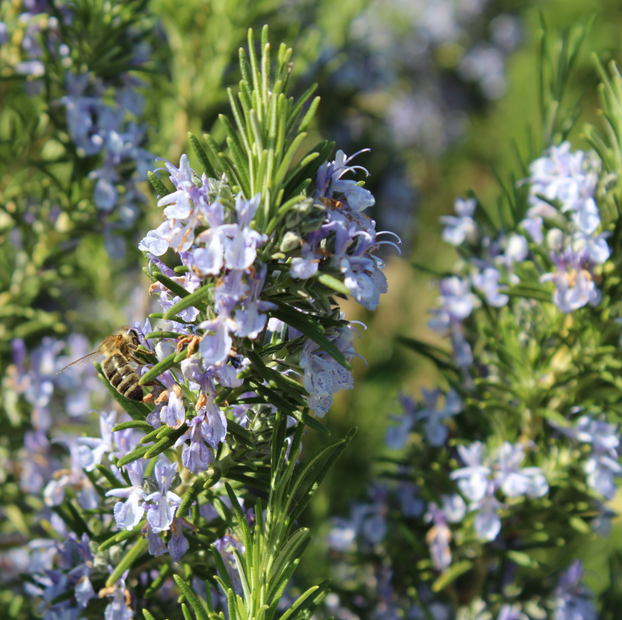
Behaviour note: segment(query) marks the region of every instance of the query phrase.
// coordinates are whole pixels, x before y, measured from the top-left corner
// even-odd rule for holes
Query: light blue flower
[[[457,198],[454,203],[454,208],[457,216],[442,216],[440,219],[441,223],[445,224],[442,233],[443,240],[455,246],[459,246],[467,240],[471,243],[476,243],[478,232],[477,225],[472,216],[477,205],[476,199],[472,198],[467,199]]]
[[[524,448],[522,444],[513,445],[505,441],[497,451],[496,456],[497,470],[495,474],[495,483],[507,497],[514,498],[525,495],[531,498],[541,497],[548,492],[548,484],[540,467],[519,468],[525,457]]]
[[[104,620],[132,620],[135,614],[133,610],[130,606],[132,598],[128,596],[129,592],[126,587],[125,582],[129,573],[129,569],[127,569],[115,584],[112,589],[106,589],[105,596],[114,598],[104,611]],[[112,572],[112,567],[109,568]]]
[[[461,399],[455,390],[451,390],[446,394],[444,407],[437,408],[439,398],[442,393],[440,389],[429,391],[423,388],[422,391],[426,406],[417,413],[417,420],[426,420],[426,437],[429,444],[434,447],[438,447],[442,445],[446,442],[448,434],[448,430],[443,420],[453,416],[461,412],[463,408],[463,404]]]
[[[248,337],[252,339],[256,339],[265,326],[267,321],[266,311],[278,308],[275,303],[263,301],[259,299],[264,286],[267,272],[267,266],[265,263],[255,274],[253,278],[249,277],[249,290],[248,297],[242,302],[242,308],[238,309],[235,314],[235,321],[237,326],[235,334],[240,337]]]
[[[177,462],[169,463],[159,459],[155,466],[155,479],[158,485],[158,491],[145,497],[145,502],[154,502],[147,507],[147,519],[154,532],[158,533],[169,529],[173,519],[177,507],[181,502],[181,498],[174,493],[170,491],[170,486],[177,469]]]
[[[523,613],[522,613],[520,604],[504,604],[501,608],[497,620],[529,620],[527,616]]]
[[[173,562],[179,563],[182,557],[190,547],[187,539],[183,534],[183,529],[185,528],[192,529],[192,526],[186,523],[185,519],[176,516],[170,526],[171,533],[171,537],[169,541],[168,548],[169,553]]]
[[[130,463],[125,466],[126,471],[130,479],[132,486],[124,488],[112,489],[107,492],[106,496],[125,498],[126,502],[117,502],[114,507],[114,515],[117,526],[121,529],[132,530],[142,519],[145,513],[145,509],[142,504],[144,498],[143,483],[143,466],[142,461],[138,460]]]
[[[554,601],[555,606],[553,620],[596,620],[597,614],[592,593],[580,583],[583,576],[583,569],[581,561],[576,560],[561,577],[555,590]]]
[[[499,308],[508,304],[509,296],[500,292],[501,287],[498,283],[502,276],[499,270],[493,267],[487,267],[486,269],[473,275],[472,278],[474,288],[484,294],[487,302],[490,306]],[[502,287],[505,289],[508,287]]]
[[[487,466],[483,464],[484,452],[484,447],[481,442],[477,441],[468,446],[462,445],[458,446],[458,452],[466,467],[458,469],[450,473],[451,480],[458,480],[458,485],[465,497],[470,500],[476,502],[482,499],[486,493],[489,486],[488,482],[488,478],[491,473],[491,469]]]
[[[495,487],[492,481],[488,483],[485,494],[478,500],[469,505],[469,512],[478,511],[474,521],[474,529],[479,538],[483,540],[492,541],[496,539],[501,529],[501,520],[498,514],[498,510],[506,506],[498,501],[494,495]]]
[[[426,522],[433,522],[433,527],[426,533],[426,541],[429,547],[432,564],[435,570],[442,571],[446,570],[452,563],[452,559],[451,550],[449,544],[452,539],[452,533],[447,524],[446,514],[432,501],[428,507],[428,512],[425,517]]]
[[[342,389],[353,389],[354,385],[353,375],[336,361],[309,338],[304,344],[300,361],[300,365],[304,372],[303,380],[305,388],[309,394],[308,403],[313,412],[319,417],[323,417],[328,411],[332,405],[333,395]],[[354,350],[352,345],[353,333],[349,328],[339,328],[330,333],[326,334],[346,357],[350,361],[354,356]]]
[[[179,428],[185,421],[186,417],[186,413],[182,399],[176,394],[176,391],[169,391],[168,401],[166,405],[164,405],[160,411],[160,418],[161,422],[171,428]]]
[[[592,274],[586,268],[587,253],[585,248],[577,252],[568,247],[561,255],[551,252],[551,258],[558,270],[554,273],[547,273],[540,277],[541,282],[551,281],[555,283],[556,288],[553,294],[553,301],[562,312],[570,313],[588,304],[595,306],[600,302],[602,295],[596,287]]]
[[[117,414],[113,411],[109,413],[100,412],[100,438],[79,437],[75,440],[78,446],[78,456],[80,464],[85,471],[89,472],[102,462],[102,458],[107,452],[111,452],[113,448],[113,436],[112,429],[115,425]]]

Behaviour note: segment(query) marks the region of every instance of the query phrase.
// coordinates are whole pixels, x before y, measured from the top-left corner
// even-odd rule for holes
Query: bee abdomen
[[[144,396],[143,389],[138,383],[138,377],[132,370],[131,376],[127,376],[119,386],[117,390],[128,399],[136,401],[142,401]]]
[[[103,362],[103,371],[113,387],[122,395],[131,400],[142,401],[144,396],[143,389],[138,383],[138,377],[130,365],[125,357],[119,354],[113,354]]]

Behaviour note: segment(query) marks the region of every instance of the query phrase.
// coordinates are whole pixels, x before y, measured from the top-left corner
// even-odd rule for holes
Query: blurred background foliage
[[[356,424],[360,433],[316,497],[304,520],[317,533],[300,571],[299,584],[321,581],[331,569],[324,538],[332,516],[347,514],[350,502],[365,497],[383,445],[388,414],[396,412],[399,390],[418,396],[421,386],[435,388],[439,377],[429,363],[399,345],[397,335],[409,336],[446,346],[427,326],[427,311],[437,296],[434,273],[449,270],[457,258],[451,247],[440,240],[439,216],[452,213],[454,198],[471,190],[485,203],[499,191],[495,171],[506,182],[511,172],[520,176],[516,150],[525,158],[539,155],[538,63],[543,22],[554,31],[580,20],[593,20],[568,97],[581,99],[582,121],[597,122],[596,73],[591,51],[602,61],[621,59],[622,6],[615,0],[317,0],[155,0],[139,3],[117,3],[141,16],[131,28],[147,29],[150,51],[144,63],[129,68],[143,81],[146,150],[175,162],[189,149],[187,132],[225,138],[217,117],[227,106],[226,87],[238,83],[236,58],[249,26],[270,25],[272,41],[282,40],[295,49],[293,77],[297,95],[317,81],[322,103],[302,152],[322,138],[334,140],[348,155],[366,147],[372,149],[357,160],[371,172],[367,186],[377,197],[374,215],[381,229],[397,231],[405,242],[401,258],[387,251],[389,291],[374,314],[351,304],[345,317],[366,323],[356,350],[368,361],[355,363],[356,390],[339,393],[327,420],[333,436],[340,437]],[[19,40],[3,44],[0,71],[0,244],[0,361],[3,377],[11,361],[9,342],[22,335],[31,349],[46,335],[60,336],[72,330],[86,335],[95,343],[121,323],[132,323],[147,314],[147,281],[140,271],[136,241],[161,220],[153,195],[141,181],[138,188],[150,196],[130,225],[113,231],[127,240],[126,253],[111,253],[106,218],[93,205],[93,182],[87,175],[98,163],[85,157],[83,170],[70,170],[63,158],[71,147],[63,118],[44,106],[45,97],[28,91],[30,79],[16,79],[10,46],[19,46]],[[588,585],[599,593],[607,588],[604,568],[616,548],[622,548],[622,526],[614,521],[614,536],[585,550]],[[47,228],[28,217],[46,221],[59,195],[40,161],[45,147],[61,149],[56,176],[60,183],[75,183],[69,203],[60,205],[67,217]],[[97,75],[96,45],[92,38],[80,46],[80,62]],[[30,10],[25,2],[11,0],[4,3],[2,19]],[[44,86],[62,97],[63,76],[46,73]],[[579,121],[572,136],[575,148],[587,148]],[[28,424],[12,415],[5,418],[15,430]],[[114,12],[113,3],[99,2],[102,14]],[[312,451],[322,439],[311,436],[308,447]],[[15,229],[21,230],[23,245],[15,244]],[[15,140],[16,126],[27,139]]]

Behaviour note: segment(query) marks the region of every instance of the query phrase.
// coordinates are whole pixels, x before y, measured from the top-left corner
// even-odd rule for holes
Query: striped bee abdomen
[[[144,396],[143,390],[138,381],[138,377],[125,357],[119,353],[115,353],[103,361],[102,367],[105,375],[115,389],[122,395],[131,400],[138,401],[142,401]]]

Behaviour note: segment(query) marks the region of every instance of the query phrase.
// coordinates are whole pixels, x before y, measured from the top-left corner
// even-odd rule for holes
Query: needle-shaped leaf
[[[136,526],[131,530],[125,530],[121,532],[116,532],[112,534],[112,536],[105,541],[100,544],[98,551],[101,552],[106,550],[120,543],[134,538],[140,534],[141,527]]]
[[[166,187],[163,183],[153,172],[149,171],[148,174],[148,178],[151,184],[157,193],[158,198],[161,198],[171,193]]]
[[[315,342],[321,348],[334,358],[339,364],[348,370],[352,370],[352,365],[334,343],[327,338],[316,326],[309,322],[303,314],[290,308],[285,309],[283,305],[280,305],[279,309],[270,311],[273,316],[293,327]]]
[[[147,539],[141,537],[127,553],[123,557],[108,578],[106,582],[106,587],[112,587],[121,577],[126,570],[130,569],[134,563],[142,554],[147,549],[148,543]]]
[[[194,591],[183,578],[178,575],[173,575],[173,579],[181,591],[183,595],[195,613],[198,620],[209,620],[208,614],[199,598]]]
[[[141,458],[149,451],[152,446],[144,445],[140,445],[131,452],[121,458],[117,463],[117,467],[121,467],[129,463]]]
[[[343,452],[352,440],[358,429],[355,426],[340,443],[335,444],[333,450],[323,468],[318,473],[310,486],[293,510],[290,516],[290,522],[293,523],[297,520],[319,488],[319,487]]]
[[[204,171],[208,178],[218,178],[219,175],[214,168],[208,158],[208,156],[196,137],[189,131],[188,135],[192,148]]]
[[[134,428],[151,431],[153,427],[147,422],[142,420],[133,420],[131,421],[123,422],[116,425],[112,428],[112,433],[117,432],[125,430]]]
[[[190,507],[195,501],[203,489],[205,479],[198,476],[190,487],[182,497],[182,501],[180,504],[176,514],[180,516],[186,516]]]
[[[160,454],[173,447],[179,437],[186,432],[187,428],[183,426],[170,436],[164,437],[152,446],[150,448],[144,455],[144,459],[149,459],[159,455]]]
[[[174,317],[182,311],[192,306],[203,312],[206,307],[205,299],[208,295],[212,287],[208,285],[199,288],[194,292],[188,295],[175,304],[164,314],[163,319],[168,320]],[[179,333],[175,335],[179,338]]]
[[[346,287],[344,283],[335,277],[325,273],[320,273],[315,279],[325,286],[337,292],[350,297],[351,293],[350,290]]]

